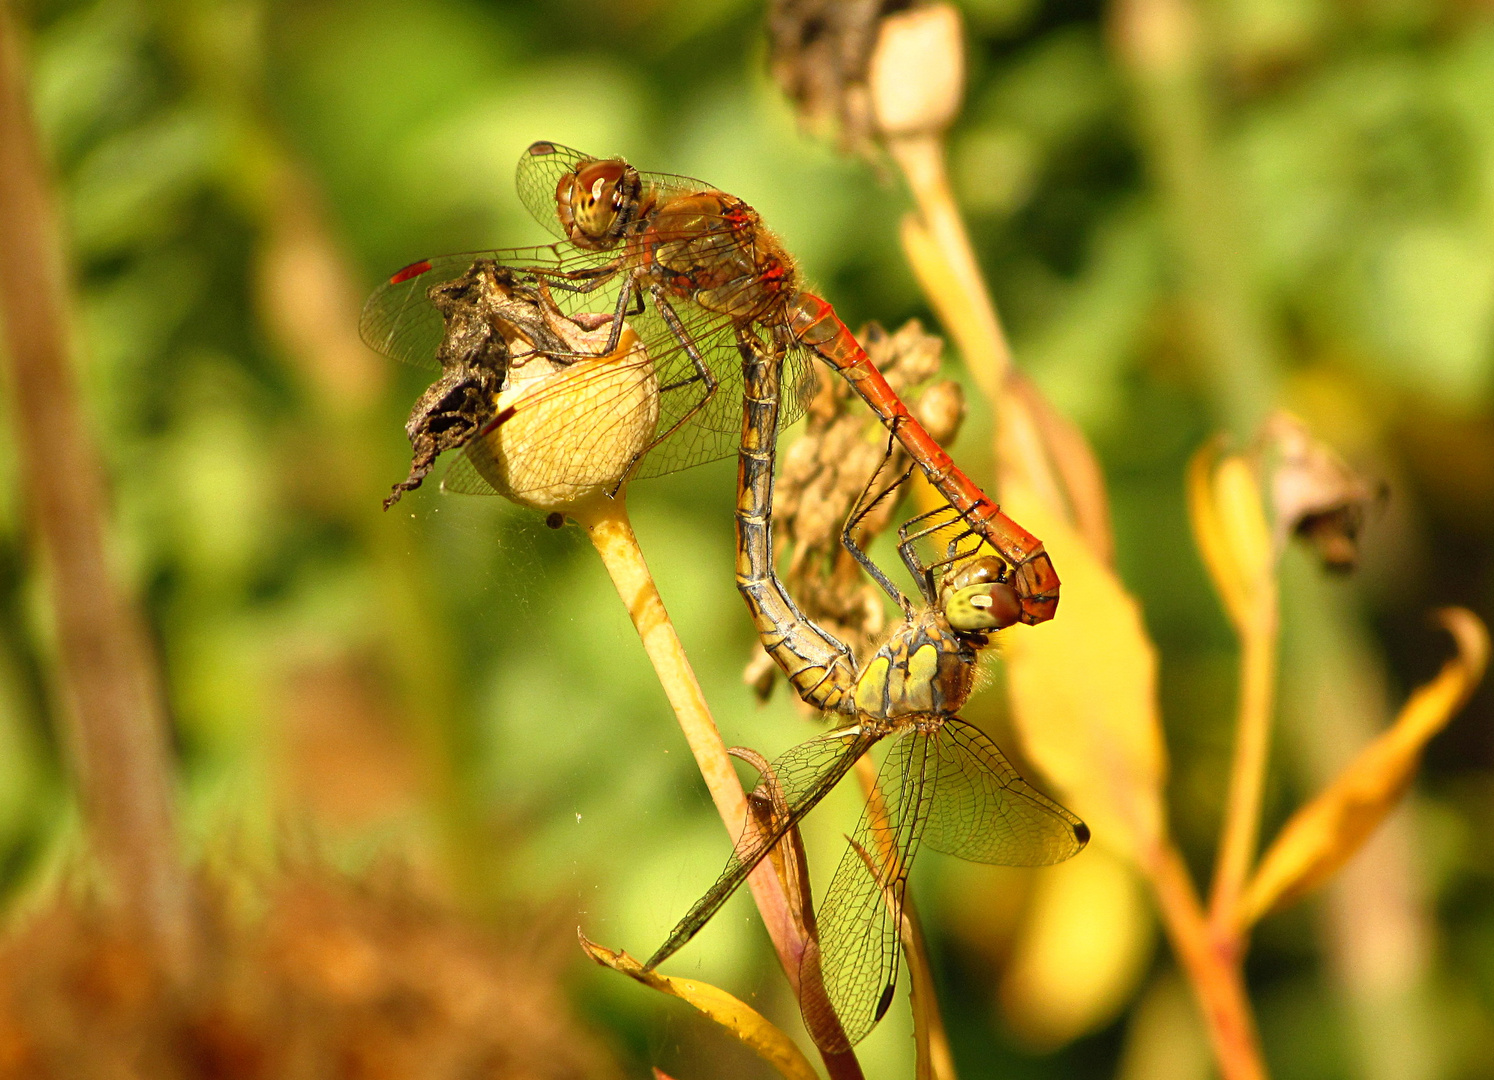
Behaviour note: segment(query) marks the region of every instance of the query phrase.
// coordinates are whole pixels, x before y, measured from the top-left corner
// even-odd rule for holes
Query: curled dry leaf
[[[1358,539],[1369,505],[1385,498],[1385,487],[1374,485],[1352,470],[1333,449],[1313,435],[1303,422],[1288,413],[1277,411],[1265,423],[1257,443],[1272,509],[1275,545],[1278,553],[1293,535],[1310,541],[1328,570],[1351,571],[1358,562]]]
[[[1440,731],[1466,702],[1483,675],[1488,660],[1490,643],[1487,629],[1475,614],[1461,608],[1446,608],[1437,613],[1440,623],[1453,637],[1458,650],[1431,682],[1418,689],[1406,703],[1393,725],[1362,750],[1338,778],[1287,822],[1261,861],[1241,900],[1239,924],[1242,933],[1266,914],[1286,906],[1329,879],[1363,844],[1407,791],[1428,741]]]
[[[750,1006],[725,991],[701,981],[667,977],[655,971],[645,971],[639,961],[622,951],[614,951],[593,943],[578,931],[581,947],[598,964],[620,972],[653,989],[680,998],[729,1031],[732,1035],[759,1055],[788,1080],[818,1080],[815,1070],[790,1038]]]
[[[1059,789],[1062,801],[1089,822],[1097,843],[1136,859],[1146,859],[1166,835],[1161,793],[1167,767],[1156,696],[1157,657],[1136,603],[1075,529],[1028,489],[1009,483],[1004,491],[1004,509],[1042,539],[1055,564],[1064,570],[1064,616],[1038,626],[1014,628],[1003,636],[1014,720],[1027,758]]]
[[[659,413],[655,371],[635,332],[625,326],[614,353],[604,355],[611,328],[607,322],[585,322],[564,316],[543,287],[520,281],[513,272],[486,259],[477,259],[462,277],[432,286],[427,294],[444,319],[444,336],[437,354],[443,374],[419,399],[405,427],[414,452],[410,473],[385,500],[386,510],[405,492],[419,487],[441,453],[463,448],[484,482],[515,503],[547,512],[562,512],[613,494],[654,434]],[[595,438],[594,409],[599,399],[624,421],[610,427],[604,440]]]
[[[1190,462],[1187,485],[1189,510],[1195,538],[1211,578],[1238,633],[1249,634],[1275,602],[1275,555],[1257,476],[1245,458],[1236,454],[1218,458],[1219,441],[1215,440],[1200,450]]]

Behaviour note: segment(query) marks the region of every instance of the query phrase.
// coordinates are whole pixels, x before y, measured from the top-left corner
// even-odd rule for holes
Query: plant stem
[[[1000,483],[1016,483],[1033,492],[1056,512],[1077,521],[1094,551],[1108,561],[1112,550],[1104,496],[1094,494],[1100,468],[1085,440],[1053,416],[1045,417],[1034,407],[1035,389],[1021,384],[1013,368],[1010,347],[993,300],[987,288],[949,182],[942,132],[890,137],[886,145],[905,176],[919,210],[902,221],[903,246],[927,299],[956,343],[967,367],[989,402],[996,421],[994,454]]]
[[[10,416],[32,542],[48,572],[59,678],[65,704],[71,761],[91,840],[125,916],[135,922],[170,977],[187,978],[195,952],[196,924],[191,888],[180,860],[173,809],[165,698],[143,617],[109,572],[105,472],[80,402],[67,329],[70,322],[64,272],[44,161],[27,102],[16,30],[5,5],[0,3],[0,253],[0,320],[11,393]]]
[[[1216,408],[1237,437],[1248,437],[1263,420],[1276,394],[1274,351],[1251,279],[1246,230],[1218,156],[1213,103],[1199,11],[1187,0],[1123,0],[1113,9],[1112,26],[1116,52],[1131,76],[1140,132],[1182,270],[1182,288]]]
[[[919,211],[916,216],[904,219],[903,240],[927,297],[941,321],[958,342],[966,366],[988,400],[997,402],[1011,359],[1010,347],[985,283],[949,183],[942,132],[888,138],[887,149],[904,174]],[[922,277],[930,255],[936,255],[942,264],[935,287]]]
[[[627,515],[623,491],[614,499],[602,499],[570,511],[572,517],[586,530],[626,608],[669,701],[718,812],[733,842],[741,835],[746,822],[746,799],[741,783],[686,654],[661,599]],[[748,877],[749,887],[796,998],[799,993],[799,969],[805,946],[781,881],[766,858]],[[862,1073],[853,1051],[832,1053],[820,1051],[833,1080],[859,1080]]]
[[[1277,674],[1279,620],[1275,582],[1262,590],[1248,626],[1241,627],[1241,686],[1233,762],[1210,903],[1210,921],[1217,945],[1231,953],[1239,953],[1236,908],[1256,854],[1266,770],[1268,761]]]
[[[1265,1080],[1266,1076],[1250,1006],[1236,956],[1226,956],[1216,949],[1202,908],[1187,869],[1175,848],[1165,838],[1148,854],[1144,868],[1153,887],[1165,929],[1200,1004],[1215,1057],[1224,1080]]]

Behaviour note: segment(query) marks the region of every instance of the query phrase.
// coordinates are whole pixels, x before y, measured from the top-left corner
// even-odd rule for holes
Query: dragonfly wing
[[[484,261],[556,274],[592,268],[602,261],[596,253],[565,249],[555,244],[432,256],[407,265],[386,279],[367,299],[359,319],[360,336],[369,347],[390,358],[422,367],[437,367],[437,353],[445,335],[445,318],[429,298],[430,287],[459,279],[477,262]],[[579,304],[562,300],[558,306],[568,314]]]
[[[879,737],[856,727],[831,731],[790,749],[772,762],[769,774],[761,779],[749,798],[771,802],[783,810],[768,830],[750,830],[741,838],[716,883],[688,912],[644,967],[652,969],[679,950],[709,921],[775,846],[834,786]],[[770,789],[775,782],[782,801]]]
[[[463,454],[455,459],[442,478],[440,489],[443,493],[466,495],[497,495],[496,491],[489,482],[482,477],[467,454]]]
[[[901,909],[909,868],[917,852],[939,777],[938,755],[931,736],[915,730],[896,743],[879,772],[877,794],[869,800],[849,847],[841,860],[817,914],[824,986],[847,1038],[853,1046],[870,1032],[890,1006],[899,969]]]
[[[1089,840],[1089,828],[1076,816],[1026,783],[994,744],[981,730],[953,716],[945,721],[935,737],[939,777],[925,838],[931,848],[975,862],[1015,866],[1038,866],[1059,863],[1077,854]]]

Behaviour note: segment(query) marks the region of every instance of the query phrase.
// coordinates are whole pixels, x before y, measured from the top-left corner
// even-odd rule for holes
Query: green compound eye
[[[1021,620],[1021,610],[1019,600],[1015,591],[1011,586],[1002,582],[988,582],[952,590],[947,594],[943,612],[954,630],[969,632],[1000,630]]]

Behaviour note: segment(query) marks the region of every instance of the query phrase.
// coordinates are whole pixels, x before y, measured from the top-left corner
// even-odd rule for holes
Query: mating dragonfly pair
[[[901,903],[909,866],[920,843],[967,859],[1006,865],[1046,865],[1067,859],[1084,847],[1089,831],[1077,818],[1024,783],[990,740],[955,715],[971,692],[978,652],[996,629],[1051,619],[1058,601],[1059,580],[1040,542],[1009,518],[962,472],[909,412],[828,303],[804,289],[790,256],[744,202],[691,178],[639,172],[620,158],[600,159],[542,141],[520,158],[517,187],[529,211],[561,240],[555,245],[424,259],[397,272],[368,301],[360,328],[371,347],[400,360],[440,363],[444,375],[419,402],[410,424],[416,464],[390,498],[419,485],[440,452],[461,447],[465,457],[442,484],[450,490],[500,492],[541,509],[623,479],[657,475],[739,451],[737,579],[765,647],[806,702],[838,717],[842,725],[787,752],[769,766],[751,799],[772,809],[765,823],[749,823],[716,885],[694,906],[646,965],[654,968],[689,941],[778,843],[876,743],[894,742],[879,776],[880,805],[869,807],[820,907],[816,961],[838,1024],[807,1016],[816,1041],[833,1050],[864,1038],[889,1007],[898,969]],[[849,522],[843,537],[852,553],[901,606],[905,616],[874,656],[861,664],[848,647],[804,616],[775,574],[769,517],[777,430],[802,414],[812,382],[811,354],[838,370],[870,406],[949,505],[902,528],[900,550],[925,602],[916,608],[854,543]],[[943,556],[925,564],[917,544],[937,534]]]

